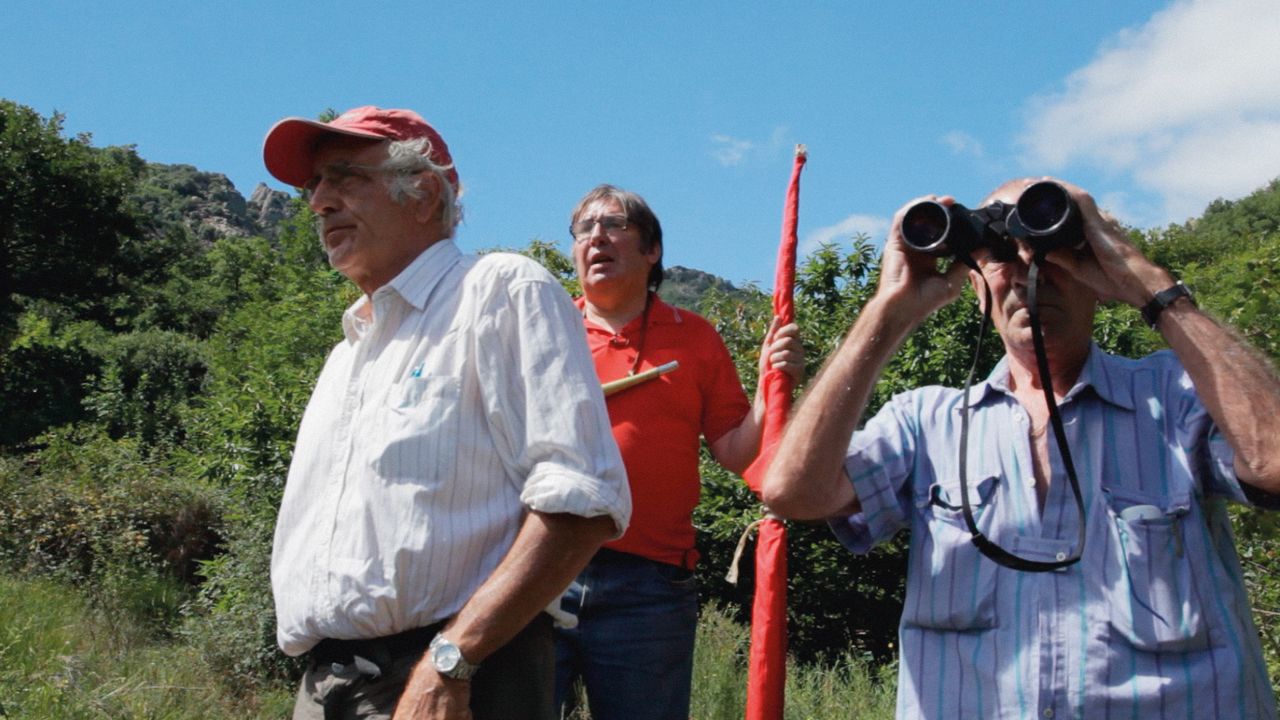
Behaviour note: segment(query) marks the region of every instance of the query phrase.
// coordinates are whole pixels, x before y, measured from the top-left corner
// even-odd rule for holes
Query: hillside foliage
[[[200,650],[231,689],[269,685],[290,679],[299,667],[276,651],[268,574],[271,535],[301,412],[327,352],[340,337],[340,313],[356,297],[356,290],[324,262],[309,209],[296,199],[290,219],[263,235],[215,235],[183,213],[185,198],[172,188],[205,183],[185,168],[163,170],[146,164],[131,147],[95,148],[88,136],[64,137],[60,117],[44,118],[24,106],[0,100],[0,504],[0,561],[8,572],[65,580],[87,588],[96,606],[127,611],[158,635],[177,638]],[[1215,202],[1193,223],[1131,232],[1136,242],[1196,290],[1201,305],[1228,322],[1271,358],[1280,358],[1280,181],[1244,199]],[[802,659],[853,657],[871,662],[891,661],[902,599],[906,544],[898,541],[861,558],[845,553],[823,527],[790,525],[792,650]],[[878,278],[878,252],[868,237],[822,247],[803,260],[799,273],[797,309],[812,377],[856,317]],[[705,561],[700,571],[705,598],[745,619],[751,592],[750,561],[738,587],[722,579],[743,528],[760,515],[759,503],[739,479],[706,462],[702,503],[694,516]],[[969,369],[979,320],[970,295],[933,316],[893,359],[876,390],[871,412],[896,392],[927,383],[959,385]],[[1280,535],[1276,516],[1242,509],[1236,512],[1238,543],[1272,673],[1280,684]],[[757,288],[712,282],[686,305],[695,305],[724,335],[746,386],[753,389],[760,341],[768,322],[769,298]],[[1105,349],[1138,356],[1163,344],[1127,306],[1101,309],[1096,336]],[[573,266],[551,241],[535,240],[519,250],[536,258],[574,291]],[[989,343],[979,364],[986,370],[998,359],[998,343]]]

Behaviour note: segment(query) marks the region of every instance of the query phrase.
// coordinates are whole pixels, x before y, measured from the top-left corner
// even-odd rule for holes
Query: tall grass
[[[793,662],[788,665],[784,717],[788,720],[887,720],[894,717],[895,683],[895,668],[891,666],[877,667],[850,654],[831,665],[800,665]],[[699,625],[695,659],[691,716],[695,720],[742,720],[746,701],[746,662],[749,645],[749,629],[729,619],[729,615],[714,605],[704,607]]]
[[[45,581],[21,581],[0,575],[0,717],[50,719],[151,718],[175,720],[288,717],[292,694],[282,689],[239,699],[217,681],[198,652],[175,641],[156,640],[153,631],[126,613],[92,609],[75,589]]]
[[[103,609],[86,601],[83,590],[44,580],[20,580],[0,574],[0,718],[78,719],[121,718],[177,719],[288,718],[292,707],[292,692],[285,688],[255,688],[238,692],[219,682],[205,657],[192,646],[175,639],[159,639],[148,623],[127,612]],[[788,667],[786,720],[830,719],[870,720],[893,717],[893,668],[877,668],[849,656],[835,665]],[[741,720],[744,711],[748,630],[712,604],[704,609],[698,631],[691,714],[695,720]],[[576,720],[590,720],[584,706],[571,715]]]

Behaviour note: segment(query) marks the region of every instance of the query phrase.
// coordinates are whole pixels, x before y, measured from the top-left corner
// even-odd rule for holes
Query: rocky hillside
[[[699,270],[677,266],[665,268],[665,278],[660,288],[662,299],[671,304],[698,312],[701,299],[708,291],[714,288],[732,295],[746,295],[751,291],[738,288],[725,279]]]
[[[147,217],[151,218],[155,228],[160,229],[171,223],[179,223],[196,237],[207,242],[223,237],[275,236],[279,223],[289,215],[289,195],[260,184],[246,201],[224,174],[201,171],[190,165],[169,165],[148,162],[146,175],[136,198]]]

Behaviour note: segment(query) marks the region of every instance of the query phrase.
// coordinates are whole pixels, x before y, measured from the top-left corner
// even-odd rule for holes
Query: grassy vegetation
[[[103,612],[86,601],[79,589],[48,581],[19,580],[0,574],[0,717],[53,719],[106,718],[206,719],[285,718],[291,713],[293,692],[286,688],[257,688],[247,694],[220,684],[202,654],[180,640],[159,638],[128,614]],[[786,719],[793,720],[836,717],[868,720],[893,717],[893,668],[876,669],[850,657],[836,667],[792,666],[788,678]],[[745,700],[745,660],[749,633],[713,605],[703,612],[696,658],[691,718],[699,720],[737,720],[742,717]],[[584,708],[572,716],[576,720],[590,719]]]
[[[199,653],[175,640],[157,640],[149,630],[125,613],[108,613],[92,608],[76,589],[46,581],[26,581],[0,575],[0,717],[53,719],[150,718],[172,720],[207,718],[286,718],[292,705],[292,693],[282,689],[237,698],[229,688],[220,685]]]
[[[787,678],[785,720],[812,720],[830,718],[846,720],[886,720],[894,717],[896,685],[895,681],[896,667],[891,665],[876,667],[852,655],[847,655],[834,665],[789,665]],[[737,720],[743,717],[746,697],[746,659],[749,642],[749,630],[730,619],[729,615],[712,604],[704,608],[699,626],[694,671],[691,717],[697,720]]]

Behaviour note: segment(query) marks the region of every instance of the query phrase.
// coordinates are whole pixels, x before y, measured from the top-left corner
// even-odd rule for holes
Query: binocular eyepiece
[[[1028,186],[1014,205],[997,201],[976,210],[971,210],[958,203],[947,206],[935,201],[923,201],[911,206],[903,216],[902,235],[908,247],[915,251],[939,257],[969,254],[981,248],[989,248],[997,259],[1006,260],[1016,256],[1015,239],[1021,239],[1039,254],[1063,247],[1075,247],[1085,242],[1079,208],[1063,186],[1053,181],[1041,181]]]

